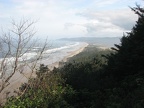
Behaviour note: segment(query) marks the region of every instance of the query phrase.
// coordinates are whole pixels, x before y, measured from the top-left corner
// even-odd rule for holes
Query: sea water
[[[45,63],[47,65],[55,63],[55,62],[59,62],[64,59],[64,57],[68,56],[70,52],[76,51],[77,50],[81,47],[83,46],[84,42],[77,42],[63,41],[57,41],[59,40],[55,41],[56,42],[53,46],[53,48],[45,50],[43,53],[43,56],[41,60],[41,63]]]
[[[47,43],[48,45],[44,50],[40,58],[37,57],[39,56],[41,49],[42,51],[43,45],[34,46],[25,53],[22,54],[18,59],[19,64],[25,63],[28,62],[26,63],[31,63],[37,61],[38,61],[39,65],[42,64],[48,65],[52,64],[56,62],[60,62],[63,58],[69,54],[69,52],[75,51],[76,50],[80,48],[84,43],[82,42],[76,42],[66,41],[58,40],[54,40],[52,41]],[[4,59],[5,64],[6,64],[8,68],[9,67],[7,74],[8,72],[10,75],[10,72],[16,59],[14,56],[11,56],[4,58],[3,57],[2,55],[0,58],[0,63],[2,63]],[[13,53],[15,53],[14,51]]]
[[[81,38],[64,39],[54,40],[48,41],[48,47],[45,48],[43,53],[43,57],[45,58],[47,57],[51,57],[55,59],[61,57],[61,56],[65,56],[65,52],[66,53],[70,50],[74,50],[83,44],[83,42],[90,43],[88,44],[93,44],[103,46],[110,47],[114,45],[116,42],[116,44],[120,42],[119,38],[92,38],[88,37],[90,38]],[[24,53],[20,58],[19,56],[19,61],[26,61],[24,60],[30,61],[34,59],[41,50],[42,50],[44,41],[40,41],[40,44],[35,45],[32,47],[27,51],[25,50],[27,50],[27,48],[23,50],[27,53]],[[8,61],[14,61],[15,59],[15,57],[14,56],[10,56],[5,59]],[[2,61],[4,56],[5,56],[4,54],[3,56],[1,50],[0,52],[0,61]],[[17,50],[12,48],[12,53],[15,53],[16,51]],[[4,50],[7,50],[6,46],[5,48],[4,46]],[[27,47],[29,47],[28,45]]]
[[[48,65],[52,64],[56,62],[59,62],[64,59],[64,57],[68,56],[69,53],[77,50],[82,47],[85,43],[93,44],[95,43],[97,45],[102,44],[100,45],[104,45],[107,43],[105,42],[112,44],[117,43],[119,42],[118,38],[116,39],[111,38],[107,39],[108,38],[104,39],[106,38],[98,39],[94,39],[96,38],[92,39],[91,38],[87,41],[85,41],[81,39],[73,41],[72,39],[68,40],[67,39],[57,40],[48,41],[48,47],[45,48],[42,55],[41,54],[41,58],[37,58],[40,53],[41,49],[42,51],[43,45],[41,44],[42,45],[38,44],[40,45],[35,45],[32,47],[25,53],[18,58],[18,62],[22,64],[24,62],[31,63],[37,61],[38,65],[43,64]],[[5,64],[9,65],[12,69],[12,64],[13,64],[16,58],[14,56],[10,56],[5,58]],[[4,59],[1,53],[0,56],[0,62],[1,64]],[[39,42],[42,43],[44,43],[44,41]],[[15,50],[13,50],[13,53],[15,53]],[[23,50],[26,51],[27,47],[26,49]],[[107,44],[106,46],[108,46]]]
[[[57,58],[58,54],[60,56],[65,55],[64,53],[68,52],[70,49],[71,51],[76,49],[78,46],[82,44],[82,42],[75,42],[65,41],[55,40],[49,43],[47,43],[48,45],[44,50],[42,56],[45,58],[50,56],[50,57],[54,56],[54,58]],[[20,59],[17,60],[22,61],[26,60],[29,61],[35,58],[38,53],[40,53],[41,49],[42,51],[43,46],[42,45],[40,46],[41,45],[36,46],[36,45],[33,47],[29,49],[31,50],[29,50],[18,58]],[[7,61],[11,61],[15,60],[15,57],[11,57],[13,56],[5,58]],[[1,55],[0,57],[0,61],[2,61],[4,59]]]

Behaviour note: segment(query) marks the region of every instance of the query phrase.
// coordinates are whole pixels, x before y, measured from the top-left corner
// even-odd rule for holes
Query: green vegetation
[[[20,90],[24,94],[22,94],[17,97],[10,98],[4,107],[7,108],[36,108],[34,107],[41,108],[144,108],[144,9],[138,6],[132,9],[139,17],[139,18],[136,24],[133,28],[131,32],[126,35],[122,37],[120,45],[115,45],[115,48],[111,48],[115,51],[109,50],[101,50],[90,44],[84,51],[77,55],[69,59],[69,60],[64,66],[60,68],[55,68],[51,73],[45,65],[41,65],[37,73],[38,77],[35,79],[31,79],[28,84],[23,85]]]
[[[70,108],[70,106],[67,101],[68,101],[67,96],[71,97],[75,92],[70,86],[66,85],[65,85],[64,81],[61,77],[60,74],[51,72],[52,73],[48,73],[48,69],[43,65],[44,64],[40,65],[40,70],[38,71],[38,77],[35,79],[31,79],[28,84],[24,84],[20,87],[20,91],[19,96],[10,98],[7,103],[6,102],[5,108],[67,108],[65,107]],[[39,73],[39,72],[41,72],[41,76]]]

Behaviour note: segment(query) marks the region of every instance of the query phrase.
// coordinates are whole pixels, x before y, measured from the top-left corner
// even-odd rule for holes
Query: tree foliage
[[[141,9],[138,5],[136,8],[131,8],[137,15],[138,13],[138,20],[135,25],[132,29],[132,31],[128,33],[121,38],[121,44],[119,45],[115,45],[116,48],[112,48],[115,49],[116,53],[115,55],[109,57],[108,66],[110,73],[116,76],[117,77],[122,77],[126,75],[130,75],[137,74],[139,72],[144,70],[143,63],[144,65],[144,12],[142,7]]]
[[[64,80],[61,78],[60,74],[51,72],[51,73],[44,72],[43,68],[41,67],[47,67],[42,64],[40,67],[39,72],[41,72],[45,75],[40,74],[42,75],[42,77],[40,76],[34,79],[28,80],[30,81],[26,84],[23,84],[20,88],[20,92],[22,92],[25,90],[26,90],[24,94],[20,95],[16,96],[18,97],[13,97],[9,98],[4,108],[11,108],[9,107],[18,108],[36,108],[34,107],[41,108],[70,108],[71,106],[69,105],[67,97],[71,97],[75,92],[71,87],[64,84]],[[27,88],[27,89],[24,88],[28,87]]]

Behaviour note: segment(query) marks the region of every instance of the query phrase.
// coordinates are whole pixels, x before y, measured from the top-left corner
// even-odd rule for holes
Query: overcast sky
[[[100,37],[105,37],[122,36],[124,32],[129,31],[130,31],[134,24],[137,19],[137,15],[136,15],[130,10],[129,6],[134,7],[136,3],[141,5],[142,4],[142,0],[0,0],[0,27],[4,28],[8,28],[10,24],[11,20],[11,18],[16,20],[17,21],[24,17],[30,19],[34,20],[38,20],[38,21],[35,25],[37,32],[37,36],[43,37],[47,36],[50,38],[73,37],[91,36]]]

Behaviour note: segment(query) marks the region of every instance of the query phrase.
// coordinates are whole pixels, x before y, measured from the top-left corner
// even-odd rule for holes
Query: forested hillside
[[[37,72],[38,77],[35,79],[31,79],[28,84],[23,85],[20,90],[19,96],[15,98],[10,98],[4,107],[9,108],[13,105],[13,108],[36,108],[34,107],[41,108],[144,108],[144,8],[137,7],[132,9],[138,16],[138,20],[135,25],[130,32],[126,34],[121,38],[121,42],[119,45],[115,45],[115,48],[111,48],[114,50],[101,50],[92,45],[90,45],[81,53],[68,60],[63,67],[57,68],[56,67],[51,73],[47,67],[48,66],[41,65],[39,70]]]

